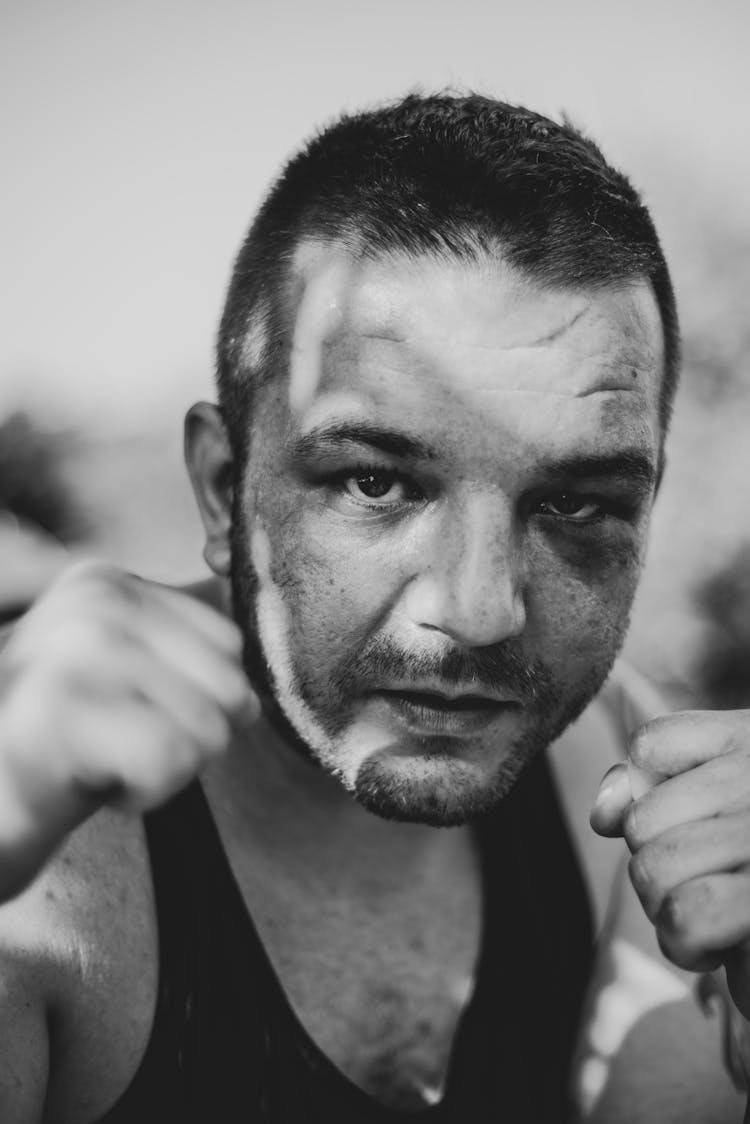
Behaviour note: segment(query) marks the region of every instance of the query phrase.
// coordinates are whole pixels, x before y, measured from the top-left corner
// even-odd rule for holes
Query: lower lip
[[[518,703],[497,703],[488,701],[482,705],[456,707],[433,705],[424,700],[424,696],[410,695],[389,691],[377,692],[377,697],[385,702],[389,708],[412,732],[424,735],[470,736],[486,729],[521,708]]]

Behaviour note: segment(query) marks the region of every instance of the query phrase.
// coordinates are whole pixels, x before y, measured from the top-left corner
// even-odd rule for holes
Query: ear
[[[193,406],[186,415],[184,431],[184,456],[205,531],[204,558],[211,570],[220,577],[226,577],[230,574],[233,471],[234,461],[227,433],[218,407],[207,402],[200,402]]]
[[[654,492],[654,500],[658,495],[660,490],[666,467],[667,460],[664,448],[664,438],[662,438],[662,443],[657,468],[657,474]]]

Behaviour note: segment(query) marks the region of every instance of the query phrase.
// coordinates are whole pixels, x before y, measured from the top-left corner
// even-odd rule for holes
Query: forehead
[[[496,257],[476,261],[395,255],[357,260],[341,246],[309,241],[300,245],[293,266],[289,313],[292,326],[287,376],[280,396],[289,410],[292,429],[304,429],[340,412],[399,414],[414,424],[460,423],[516,429],[530,424],[530,410],[548,425],[598,424],[610,431],[614,424],[644,430],[643,436],[657,440],[658,401],[662,367],[662,332],[655,298],[645,280],[593,290],[547,289],[522,276]]]

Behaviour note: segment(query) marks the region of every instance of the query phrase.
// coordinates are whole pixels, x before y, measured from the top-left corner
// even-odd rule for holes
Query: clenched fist
[[[0,655],[0,901],[16,892],[31,879],[64,835],[106,801],[139,812],[161,803],[178,790],[210,759],[229,744],[233,725],[253,719],[259,709],[240,664],[241,636],[235,625],[209,607],[185,595],[99,563],[85,563],[66,572],[17,625]]]
[[[591,817],[592,826],[602,835],[623,835],[631,851],[630,876],[645,911],[656,928],[660,946],[668,958],[681,967],[701,971],[725,965],[731,997],[745,1018],[750,1018],[750,711],[686,712],[664,716],[644,725],[632,738],[628,763],[617,765],[604,777]]]

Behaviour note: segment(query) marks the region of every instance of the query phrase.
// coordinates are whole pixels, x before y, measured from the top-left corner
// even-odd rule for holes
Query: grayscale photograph
[[[1,0],[2,146],[0,396],[0,1124],[748,1124],[750,1120],[750,256],[750,6],[743,0],[508,2],[501,0]]]

